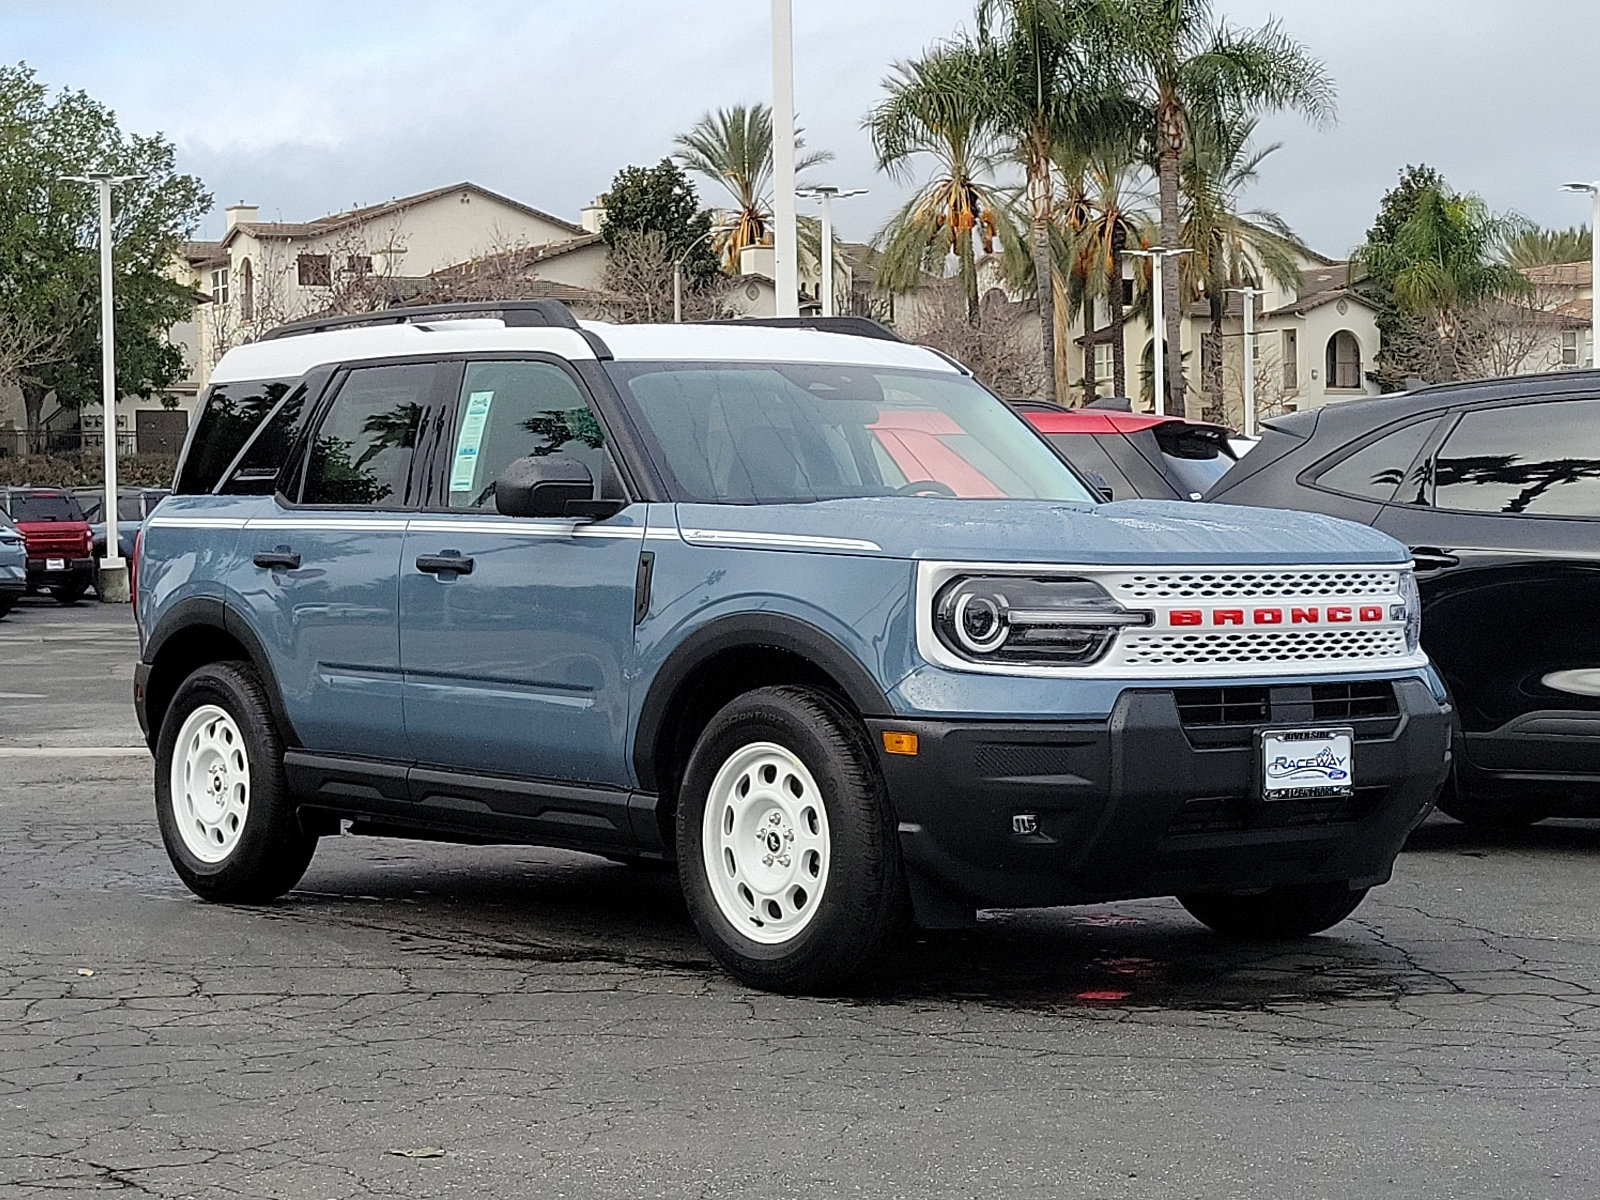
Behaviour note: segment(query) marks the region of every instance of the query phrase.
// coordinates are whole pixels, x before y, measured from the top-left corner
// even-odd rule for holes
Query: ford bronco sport
[[[157,820],[173,865],[192,891],[219,902],[267,901],[296,886],[321,836],[348,833],[563,846],[625,859],[676,860],[690,914],[713,955],[745,982],[784,990],[837,988],[873,963],[908,917],[932,927],[970,923],[977,910],[1175,895],[1202,922],[1232,936],[1292,938],[1332,927],[1388,876],[1404,838],[1428,810],[1448,767],[1450,712],[1418,642],[1418,606],[1407,552],[1379,532],[1319,516],[1144,501],[1106,504],[1013,413],[950,360],[864,323],[789,329],[756,322],[655,327],[580,323],[552,302],[502,303],[305,322],[229,352],[217,367],[169,497],[146,523],[136,588],[142,650],[135,688],[139,718],[154,750]]]

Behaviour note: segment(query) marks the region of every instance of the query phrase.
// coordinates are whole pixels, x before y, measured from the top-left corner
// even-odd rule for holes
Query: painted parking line
[[[44,694],[0,692],[0,700],[31,700],[44,699],[49,698]]]
[[[115,746],[111,747],[0,747],[0,758],[46,758],[50,757],[69,758],[114,757],[150,757],[150,750],[144,746]]]

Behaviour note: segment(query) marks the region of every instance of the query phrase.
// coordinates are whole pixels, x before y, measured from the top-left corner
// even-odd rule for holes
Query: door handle
[[[1461,561],[1457,555],[1432,547],[1416,547],[1411,549],[1416,570],[1420,572],[1435,571],[1458,566]]]
[[[266,569],[299,569],[302,560],[300,554],[291,550],[288,546],[280,545],[273,550],[255,554],[252,561],[256,567]]]
[[[467,575],[472,573],[474,566],[474,558],[461,555],[457,552],[445,552],[438,555],[424,555],[417,558],[415,564],[419,572],[445,576],[457,574]]]

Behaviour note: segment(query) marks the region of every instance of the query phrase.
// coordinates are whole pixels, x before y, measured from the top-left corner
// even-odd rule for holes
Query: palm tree
[[[1507,238],[1499,256],[1509,265],[1520,270],[1541,266],[1589,262],[1591,257],[1592,235],[1588,227],[1578,227],[1565,230],[1546,229],[1534,227],[1520,230]]]
[[[1100,332],[1094,329],[1095,300],[1105,300],[1109,319],[1104,333],[1112,347],[1112,386],[1114,395],[1127,395],[1124,329],[1126,316],[1123,278],[1126,249],[1148,247],[1151,229],[1146,213],[1146,196],[1134,188],[1138,156],[1134,140],[1125,134],[1109,138],[1083,155],[1057,158],[1057,167],[1068,184],[1059,222],[1064,235],[1058,258],[1064,261],[1069,297],[1075,313],[1085,313],[1085,358],[1084,369],[1085,402],[1093,398],[1095,384],[1093,362],[1094,345]]]
[[[919,60],[897,64],[883,86],[888,94],[862,122],[871,135],[878,167],[900,183],[910,181],[912,160],[924,155],[934,159],[934,174],[888,222],[878,236],[878,283],[892,292],[914,289],[926,273],[942,274],[949,255],[956,255],[969,324],[977,326],[979,302],[974,240],[980,241],[985,254],[992,254],[1003,223],[1004,202],[1000,193],[984,180],[994,165],[992,132],[988,124],[983,59],[971,44],[952,43],[932,48]]]
[[[1144,132],[1150,138],[1158,179],[1162,244],[1175,249],[1180,243],[1180,179],[1185,145],[1191,129],[1199,122],[1225,120],[1235,116],[1290,109],[1319,122],[1333,117],[1335,91],[1323,65],[1272,21],[1258,30],[1236,30],[1215,19],[1212,0],[1119,0],[1102,8],[1108,19],[1107,31],[1128,92],[1142,108]],[[1166,316],[1167,362],[1177,364],[1182,316],[1179,271],[1167,271],[1164,278],[1163,300]],[[1168,381],[1171,411],[1182,412],[1182,371]]]
[[[1055,276],[1052,267],[1051,239],[1054,193],[1053,161],[1065,146],[1090,144],[1108,121],[1107,110],[1114,106],[1093,45],[1100,0],[980,0],[977,12],[978,50],[983,57],[988,118],[998,136],[1008,142],[1024,169],[1030,232],[1030,251],[1039,309],[1045,399],[1056,400]]]
[[[1188,140],[1183,161],[1184,209],[1181,238],[1195,252],[1183,259],[1183,294],[1194,295],[1196,283],[1205,289],[1211,322],[1202,356],[1203,385],[1207,398],[1207,418],[1217,423],[1226,423],[1223,374],[1223,324],[1229,287],[1258,286],[1264,277],[1293,288],[1300,283],[1300,263],[1311,253],[1279,214],[1266,209],[1240,210],[1240,193],[1257,180],[1261,162],[1281,147],[1278,143],[1256,150],[1250,143],[1257,121],[1252,117],[1197,124]]]
[[[772,122],[770,106],[756,104],[748,107],[739,105],[705,114],[688,133],[677,136],[675,158],[681,165],[724,186],[735,204],[733,219],[720,230],[719,244],[729,271],[737,274],[740,253],[745,247],[764,244],[769,237],[770,201],[768,196],[772,174]],[[830,152],[822,151],[799,157],[795,169],[800,172],[833,158]],[[796,149],[804,144],[797,131]]]

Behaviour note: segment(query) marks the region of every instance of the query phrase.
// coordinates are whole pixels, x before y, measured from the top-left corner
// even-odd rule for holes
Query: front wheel
[[[908,908],[895,822],[877,766],[859,722],[828,694],[808,688],[776,687],[749,692],[720,711],[699,738],[687,768],[677,816],[678,859],[687,906],[705,944],[728,971],[749,985],[787,992],[820,992],[840,988],[875,964],[904,922]]]
[[[1195,918],[1213,930],[1228,937],[1253,941],[1294,939],[1322,932],[1342,922],[1362,903],[1369,889],[1353,889],[1342,883],[1285,886],[1250,894],[1194,894],[1177,896],[1179,903]]]
[[[253,669],[244,663],[222,662],[199,668],[180,686],[162,722],[156,753],[155,784],[158,822],[167,853],[183,883],[204,899],[221,902],[256,903],[272,900],[294,887],[308,866],[318,839],[302,829],[283,774],[283,747],[263,684]]]

